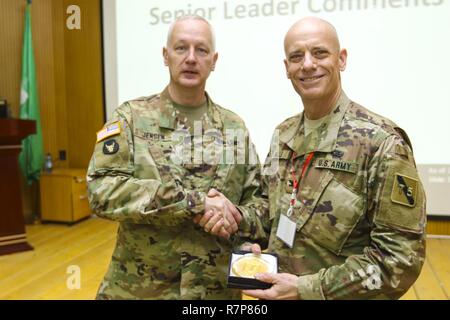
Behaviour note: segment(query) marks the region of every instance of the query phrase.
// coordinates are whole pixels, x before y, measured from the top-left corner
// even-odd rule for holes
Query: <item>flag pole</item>
[[[29,136],[22,141],[22,151],[19,157],[19,161],[21,169],[29,185],[34,181],[39,181],[44,159],[42,129],[40,118],[40,110],[38,92],[38,86],[36,74],[36,68],[33,49],[31,15],[31,0],[27,0],[27,6],[25,12],[25,16],[24,39],[22,57],[22,75],[20,97],[20,119],[33,120],[36,122],[36,134]]]

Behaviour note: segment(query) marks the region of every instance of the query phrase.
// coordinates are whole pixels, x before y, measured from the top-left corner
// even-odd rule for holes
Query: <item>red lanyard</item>
[[[291,172],[293,180],[293,190],[291,195],[290,206],[286,216],[290,217],[292,214],[294,205],[296,204],[298,191],[299,183],[303,178],[314,156],[314,152],[310,152],[307,156],[303,165],[301,174],[300,175],[299,180],[296,179],[296,171],[294,165],[294,158],[296,157],[296,153],[293,154],[292,161],[292,168]]]

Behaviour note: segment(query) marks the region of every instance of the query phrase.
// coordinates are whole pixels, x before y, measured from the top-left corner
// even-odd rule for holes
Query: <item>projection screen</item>
[[[108,118],[116,107],[126,100],[161,92],[169,81],[168,72],[162,61],[162,48],[165,44],[169,25],[179,14],[198,14],[208,19],[215,29],[219,58],[216,69],[208,80],[207,89],[215,102],[238,113],[246,122],[262,162],[268,152],[272,133],[277,124],[302,110],[302,104],[286,77],[284,66],[283,38],[289,27],[299,18],[312,15],[324,18],[336,26],[342,44],[349,52],[347,68],[343,75],[343,88],[351,99],[394,121],[407,132],[413,144],[415,156],[427,194],[427,213],[433,215],[450,215],[450,80],[450,60],[447,55],[450,50],[450,5],[448,0],[251,0],[198,0],[189,2],[178,0],[165,1],[161,0],[103,0],[104,26],[105,74],[107,112]]]

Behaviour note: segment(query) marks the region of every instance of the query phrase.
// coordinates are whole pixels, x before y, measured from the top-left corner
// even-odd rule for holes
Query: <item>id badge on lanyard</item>
[[[299,183],[303,178],[309,166],[314,155],[314,152],[310,152],[306,158],[298,181],[296,178],[296,174],[294,164],[294,158],[297,156],[294,152],[292,159],[292,168],[291,172],[293,179],[293,190],[292,190],[289,208],[286,214],[281,214],[277,230],[276,236],[291,248],[293,247],[297,224],[290,219],[292,215],[295,205],[297,201],[297,197],[299,189]]]

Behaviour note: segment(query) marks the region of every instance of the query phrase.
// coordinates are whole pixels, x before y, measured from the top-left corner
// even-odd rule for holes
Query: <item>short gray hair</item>
[[[178,22],[188,20],[199,20],[205,22],[208,26],[211,32],[212,42],[212,49],[214,53],[215,51],[216,45],[214,28],[212,26],[209,22],[209,21],[202,17],[203,16],[195,15],[184,15],[177,17],[171,24],[168,31],[166,46],[168,46],[175,26]]]

